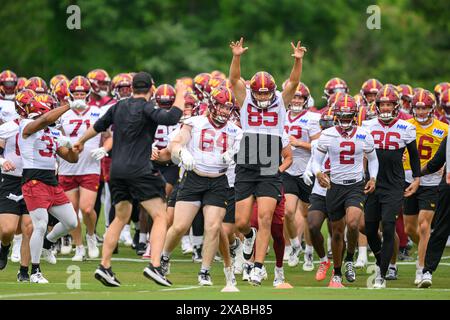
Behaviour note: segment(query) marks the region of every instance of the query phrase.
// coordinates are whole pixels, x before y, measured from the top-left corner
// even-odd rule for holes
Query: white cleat
[[[292,247],[290,246],[285,246],[285,249],[283,257],[283,261],[288,261],[290,257],[290,255],[292,251]]]
[[[54,255],[52,250],[50,249],[42,249],[41,254],[41,258],[48,262],[50,264],[56,264],[57,262],[56,256]]]
[[[131,236],[130,229],[130,225],[128,224],[126,225],[125,225],[120,235],[120,237],[119,241],[123,243],[125,246],[130,247],[132,246],[133,240]]]
[[[226,287],[235,287],[237,286],[237,282],[235,276],[233,272],[233,268],[231,267],[226,267],[225,266],[224,271],[226,282]]]
[[[360,260],[359,257],[354,265],[355,268],[358,269],[362,269],[366,267],[367,265],[367,260],[361,259]]]
[[[375,281],[373,287],[375,289],[381,289],[386,288],[386,280],[380,276],[379,276],[375,278]]]
[[[82,246],[77,246],[75,251],[75,255],[73,256],[71,260],[75,262],[81,262],[85,260],[86,258],[85,248]]]
[[[253,269],[253,263],[247,262],[246,261],[243,265],[242,280],[245,281],[249,281],[250,277],[251,270]]]
[[[266,273],[263,265],[263,268],[259,268],[253,267],[250,273],[249,283],[254,286],[260,286],[262,282],[266,277],[267,280],[267,271]]]
[[[274,273],[274,277],[273,286],[276,287],[279,285],[283,284],[285,281],[284,275],[284,271],[283,267],[279,268],[275,266]]]
[[[71,237],[69,236],[65,236],[61,238],[62,243],[61,244],[61,254],[63,255],[67,255],[71,253],[72,251],[72,244]]]
[[[47,279],[44,278],[41,272],[37,272],[37,273],[31,275],[30,278],[30,282],[33,283],[43,284],[47,284],[49,283]]]
[[[245,259],[247,260],[251,259],[252,255],[253,255],[253,251],[255,240],[256,240],[257,232],[256,228],[251,227],[252,235],[253,236],[249,238],[245,238],[244,236],[243,250],[243,254]]]
[[[92,259],[98,258],[100,253],[97,244],[97,239],[95,235],[95,234],[91,236],[87,234],[86,233],[86,238],[88,249],[88,256],[91,260]]]
[[[426,273],[423,273],[421,281],[418,285],[418,288],[429,288],[432,284],[432,274],[428,272],[424,272]]]
[[[301,251],[301,247],[294,247],[292,246],[291,252],[289,256],[288,262],[288,266],[290,267],[294,267],[298,265],[299,263],[299,255]]]
[[[419,285],[422,281],[423,273],[422,274],[422,269],[417,269],[416,271],[416,275],[414,283],[415,285]]]
[[[182,239],[181,243],[182,253],[184,255],[188,254],[192,254],[193,250],[193,246],[190,240],[190,237],[188,236],[183,236]]]
[[[204,272],[199,272],[198,275],[198,281],[200,286],[211,286],[213,285],[210,273],[208,272],[202,273]]]
[[[10,261],[15,263],[20,262],[21,256],[20,252],[22,240],[22,234],[18,235],[15,235],[14,237],[14,241],[13,241],[11,257],[9,258],[12,260]]]
[[[314,270],[313,255],[314,254],[309,253],[305,253],[304,258],[304,263],[302,267],[304,271],[309,272]]]

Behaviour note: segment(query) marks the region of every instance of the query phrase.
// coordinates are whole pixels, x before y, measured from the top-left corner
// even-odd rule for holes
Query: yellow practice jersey
[[[423,166],[434,157],[441,143],[447,135],[449,125],[442,122],[436,119],[433,119],[433,123],[425,128],[417,122],[414,118],[406,120],[416,126],[416,140],[421,166]],[[426,186],[431,186],[438,185],[442,177],[441,173],[437,172],[437,173],[425,176],[421,178],[421,185]],[[404,163],[404,167],[405,171],[410,171],[411,169],[408,153],[406,149],[406,160]],[[408,173],[406,181],[410,182],[408,178]]]

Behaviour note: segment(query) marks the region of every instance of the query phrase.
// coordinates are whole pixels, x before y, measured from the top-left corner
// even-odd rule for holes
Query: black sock
[[[347,256],[346,254],[345,262],[349,262],[349,261],[353,262],[354,254],[355,253],[351,253],[347,251]]]
[[[20,266],[20,270],[19,270],[21,274],[28,274],[29,269],[28,266]]]
[[[7,245],[8,246],[4,246],[2,242],[1,245],[1,250],[2,254],[3,254],[7,255],[9,251],[11,244]]]
[[[248,238],[252,238],[253,234],[253,229],[251,229],[251,230],[248,234],[244,235],[246,237],[244,238],[250,239]]]
[[[40,264],[32,264],[31,273],[32,274],[36,274],[34,273],[40,272]]]
[[[259,268],[262,269],[263,265],[262,263],[256,262],[255,261],[254,266],[255,268]]]
[[[51,249],[51,248],[53,244],[53,243],[46,238],[46,236],[44,237],[43,248],[48,250]]]
[[[334,267],[334,275],[337,276],[342,276],[341,267]]]

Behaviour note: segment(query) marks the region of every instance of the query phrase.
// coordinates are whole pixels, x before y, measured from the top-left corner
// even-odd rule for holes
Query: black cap
[[[140,72],[136,74],[135,74],[133,78],[132,87],[134,88],[145,89],[149,89],[151,88],[153,84],[153,80],[150,74],[146,72]]]

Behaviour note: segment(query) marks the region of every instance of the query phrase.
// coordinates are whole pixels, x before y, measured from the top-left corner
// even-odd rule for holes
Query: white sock
[[[146,243],[147,241],[147,233],[139,233],[139,243]]]
[[[397,269],[397,268],[396,264],[391,264],[390,262],[389,267],[390,268]]]
[[[192,236],[192,242],[193,246],[198,247],[202,245],[203,243],[203,236]]]
[[[362,246],[358,247],[358,256],[357,260],[362,260],[367,261],[367,247],[365,246]]]
[[[327,262],[328,262],[328,258],[326,254],[323,258],[320,258],[320,263]]]
[[[327,251],[331,251],[331,236],[328,236],[327,239]]]
[[[48,213],[46,209],[40,208],[31,211],[30,216],[32,220],[33,226],[33,231],[30,240],[30,248],[31,260],[32,264],[40,264],[40,259],[41,253],[43,246],[43,242],[45,234],[47,229],[48,217]]]
[[[308,254],[312,254],[313,252],[313,246],[307,245],[306,244],[305,253]]]
[[[295,247],[296,248],[300,247],[300,242],[298,238],[296,237],[292,239],[290,239],[291,246]]]
[[[22,239],[22,234],[17,234],[19,235],[14,235],[14,242],[19,243],[21,243]]]
[[[163,250],[162,252],[162,256],[165,257],[166,257],[170,258],[170,253],[166,251]]]

